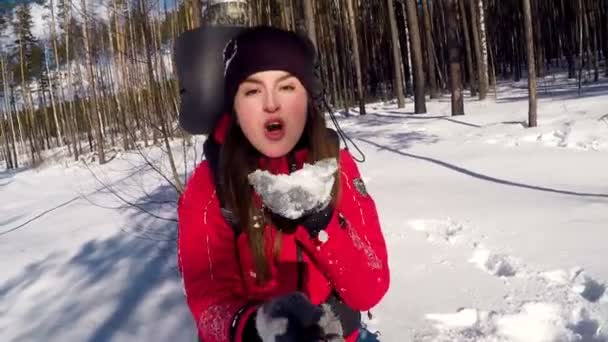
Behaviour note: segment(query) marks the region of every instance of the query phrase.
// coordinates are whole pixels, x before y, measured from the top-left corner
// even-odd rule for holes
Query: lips
[[[264,125],[266,138],[273,141],[277,141],[283,138],[285,134],[285,122],[281,119],[277,118],[275,119],[270,119],[266,121]]]

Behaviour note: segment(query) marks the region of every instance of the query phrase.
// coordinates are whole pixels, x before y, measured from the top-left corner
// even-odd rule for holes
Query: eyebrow
[[[260,80],[254,77],[249,77],[242,82],[247,82],[259,84],[261,84],[264,83]],[[295,76],[291,74],[287,74],[278,78],[276,82],[280,82],[284,80]]]

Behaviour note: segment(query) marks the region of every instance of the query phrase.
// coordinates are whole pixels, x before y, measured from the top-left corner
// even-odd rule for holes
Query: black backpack
[[[176,40],[174,46],[174,67],[178,81],[180,94],[179,125],[190,134],[210,134],[224,111],[224,72],[223,51],[228,42],[246,28],[245,27],[231,26],[203,26],[196,29],[184,32]]]

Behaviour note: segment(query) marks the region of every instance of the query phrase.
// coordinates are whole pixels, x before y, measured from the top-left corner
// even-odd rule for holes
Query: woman
[[[204,145],[205,160],[197,167],[180,199],[178,211],[179,221],[178,258],[188,304],[197,324],[199,336],[204,342],[250,341],[358,341],[361,329],[361,311],[369,310],[381,300],[390,285],[386,248],[373,200],[366,191],[355,162],[347,150],[340,150],[336,133],[326,128],[325,120],[315,101],[320,89],[314,73],[315,49],[310,41],[294,33],[270,27],[257,27],[246,30],[230,42],[224,51],[226,108],[230,108],[229,113],[223,116]],[[332,180],[331,202],[327,205],[296,219],[282,217],[264,205],[264,200],[249,183],[248,175],[258,169],[275,174],[289,174],[326,158],[335,158],[339,164]]]

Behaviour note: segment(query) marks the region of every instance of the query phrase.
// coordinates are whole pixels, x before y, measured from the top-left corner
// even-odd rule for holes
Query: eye
[[[295,90],[295,86],[292,84],[288,84],[280,86],[280,90],[285,91],[291,91]]]
[[[251,96],[257,94],[259,91],[260,90],[255,88],[253,89],[249,89],[244,91],[245,96]]]

